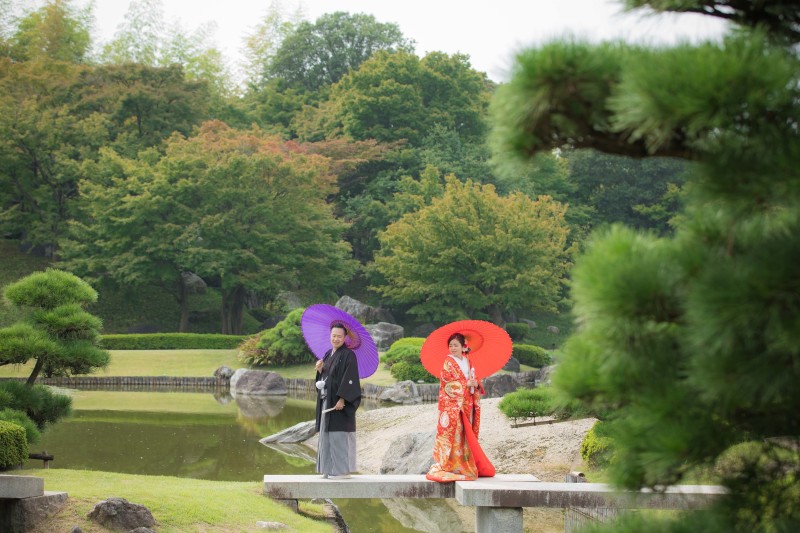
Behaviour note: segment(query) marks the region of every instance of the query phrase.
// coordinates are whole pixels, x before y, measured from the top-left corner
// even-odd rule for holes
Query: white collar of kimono
[[[462,372],[465,377],[469,377],[469,362],[468,357],[464,356],[460,358],[455,357],[451,354],[447,354],[452,358],[458,363],[460,368]]]

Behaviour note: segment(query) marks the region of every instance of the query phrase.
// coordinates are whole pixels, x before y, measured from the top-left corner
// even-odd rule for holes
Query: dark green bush
[[[36,425],[39,429],[43,429],[46,424],[55,422],[67,415],[71,412],[72,399],[68,396],[54,393],[48,388],[42,385],[35,385],[29,388],[25,383],[18,381],[4,381],[0,385],[0,409],[8,408],[24,412]]]
[[[498,405],[498,407],[507,417],[515,420],[518,418],[534,418],[538,416],[544,416],[552,414],[553,408],[553,391],[548,387],[538,387],[533,389],[522,389],[506,394]]]
[[[108,350],[158,350],[181,349],[235,349],[248,337],[240,335],[207,334],[193,333],[156,333],[154,334],[113,334],[101,336],[101,345]]]
[[[580,450],[581,456],[587,464],[593,467],[603,467],[608,466],[613,457],[613,453],[612,440],[603,434],[603,426],[601,421],[597,421],[586,435],[582,441]]]
[[[438,381],[437,377],[430,374],[418,361],[415,363],[411,363],[404,361],[400,361],[393,364],[390,371],[391,375],[398,381],[405,381],[410,380],[415,382],[422,381],[428,383],[434,383]]]
[[[522,341],[526,337],[530,330],[529,324],[525,323],[505,323],[505,329],[511,338],[513,342]]]
[[[545,349],[538,346],[526,344],[514,344],[512,354],[520,363],[529,366],[539,368],[549,365],[552,360],[550,355]]]
[[[33,444],[39,441],[41,437],[41,434],[35,423],[22,411],[10,408],[0,408],[0,421],[16,424],[22,427],[25,431],[27,441],[29,444]]]
[[[9,422],[0,421],[0,470],[5,470],[22,465],[27,461],[29,453],[29,448],[25,433],[25,429],[17,424]]]
[[[240,345],[239,360],[254,366],[287,366],[314,362],[316,358],[305,343],[301,329],[300,322],[304,309],[298,308],[289,313],[285,319],[272,328],[263,332],[258,342],[254,347],[252,341],[246,341]]]

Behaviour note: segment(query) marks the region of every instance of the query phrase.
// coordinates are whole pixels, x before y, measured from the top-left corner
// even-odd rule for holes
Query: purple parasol
[[[318,359],[322,359],[327,351],[332,348],[330,341],[330,328],[334,323],[343,323],[347,329],[345,345],[353,351],[357,358],[360,380],[370,376],[377,370],[379,363],[378,350],[371,336],[360,322],[343,310],[327,304],[315,304],[308,307],[304,312],[301,319],[301,327],[304,339],[309,348]]]

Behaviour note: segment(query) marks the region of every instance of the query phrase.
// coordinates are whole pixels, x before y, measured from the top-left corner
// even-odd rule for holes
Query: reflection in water
[[[315,450],[300,444],[288,447],[264,446],[258,440],[301,422],[314,419],[314,397],[301,399],[283,396],[232,398],[228,394],[137,391],[116,392],[106,391],[77,391],[73,398],[74,415],[50,428],[35,447],[55,455],[51,468],[82,469],[148,475],[162,475],[224,481],[262,481],[265,474],[314,474]],[[351,531],[374,533],[398,533],[417,531],[406,527],[392,516],[380,500],[359,500],[336,500]],[[29,468],[40,468],[41,462],[30,461]],[[366,402],[365,408],[376,408],[376,403]],[[104,409],[85,409],[100,404]]]

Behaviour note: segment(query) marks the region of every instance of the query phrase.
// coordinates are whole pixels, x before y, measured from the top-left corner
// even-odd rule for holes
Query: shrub
[[[207,334],[193,333],[157,333],[155,334],[113,334],[101,336],[101,345],[108,350],[157,350],[180,349],[231,349],[236,348],[248,337],[240,335]]]
[[[285,366],[315,362],[315,357],[306,344],[302,335],[300,322],[304,309],[298,308],[289,313],[286,318],[262,334],[258,343],[252,349],[248,343],[243,343],[241,347],[249,348],[252,358],[251,362],[246,360],[249,356],[240,351],[239,359],[252,365],[261,366]]]
[[[410,380],[415,382],[422,381],[428,383],[434,383],[438,381],[438,378],[432,375],[424,368],[422,364],[417,361],[416,363],[412,363],[404,361],[400,361],[392,364],[390,372],[393,377],[399,381],[403,381]]]
[[[512,354],[520,363],[529,366],[539,368],[549,365],[552,361],[550,354],[545,349],[538,346],[526,344],[514,344]]]
[[[248,365],[258,365],[267,358],[267,350],[258,347],[261,340],[261,335],[254,335],[246,338],[238,347],[237,358],[242,362]]]
[[[404,337],[399,339],[392,344],[389,350],[390,351],[394,348],[398,348],[402,346],[411,346],[420,347],[425,343],[425,338],[421,337]]]
[[[404,362],[411,364],[419,363],[420,359],[421,345],[415,345],[408,343],[398,345],[396,341],[383,356],[382,360],[390,369],[395,363]]]
[[[16,424],[22,427],[25,431],[27,443],[32,444],[37,442],[41,439],[41,434],[35,423],[22,411],[10,408],[0,409],[0,421]]]
[[[530,330],[529,324],[524,323],[506,323],[505,326],[506,331],[514,342],[521,341],[524,339]]]
[[[507,417],[512,419],[533,417],[535,422],[535,417],[549,415],[553,412],[553,394],[551,389],[547,387],[539,387],[532,389],[522,389],[506,394],[498,405],[498,407]]]
[[[23,464],[27,461],[29,453],[28,443],[26,439],[25,429],[17,424],[3,421],[0,421],[0,470],[6,470]]]
[[[608,466],[613,458],[612,440],[607,436],[603,434],[603,423],[598,420],[587,433],[582,442],[580,450],[581,456],[587,464],[593,467],[601,467]]]
[[[48,388],[42,385],[36,385],[29,387],[20,381],[7,381],[0,384],[0,403],[0,409],[9,408],[24,412],[36,425],[39,429],[43,429],[47,423],[54,423],[71,412],[72,399],[68,396],[54,393]]]

